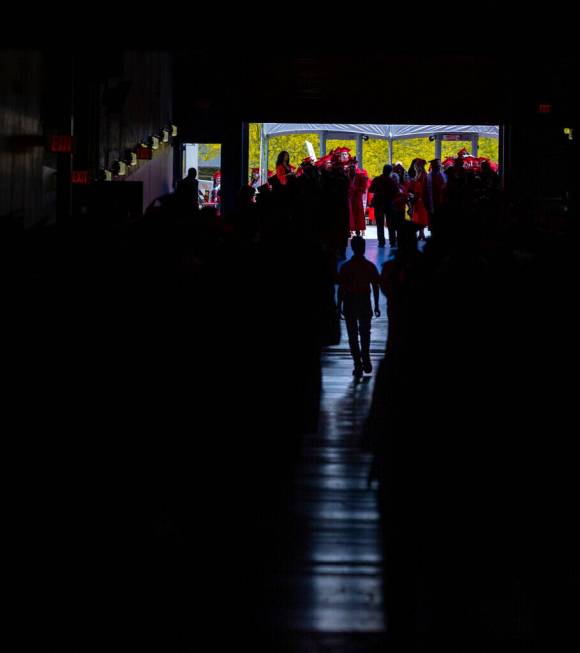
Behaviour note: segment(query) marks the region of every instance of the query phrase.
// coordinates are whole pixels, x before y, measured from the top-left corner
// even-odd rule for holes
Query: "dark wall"
[[[79,50],[74,53],[75,79],[74,98],[75,149],[74,164],[75,168],[89,171],[91,178],[95,178],[101,169],[110,169],[116,160],[122,159],[142,141],[146,142],[150,136],[159,134],[160,130],[173,122],[173,99],[171,54],[165,51],[110,51],[105,54]],[[111,183],[126,180],[143,181],[144,205],[152,198],[172,188],[172,165],[165,165],[167,159],[172,160],[172,155],[165,146],[154,153],[154,159],[149,162],[140,162],[138,168],[128,169],[127,175]],[[157,161],[160,156],[164,162]]]
[[[195,142],[224,142],[223,165],[234,178],[222,177],[225,203],[228,182],[234,187],[245,182],[245,170],[238,153],[244,136],[241,123],[268,121],[299,122],[354,122],[460,124],[500,124],[505,126],[505,174],[508,187],[514,194],[554,194],[562,184],[562,175],[547,175],[545,169],[548,158],[552,167],[566,165],[574,148],[564,137],[563,127],[576,125],[578,109],[573,91],[577,59],[524,53],[508,58],[497,56],[397,56],[378,53],[340,55],[320,52],[292,55],[277,54],[256,65],[248,65],[247,59],[216,55],[213,51],[189,51],[175,52],[176,114],[182,136]],[[191,83],[195,71],[206,71],[212,83]],[[554,110],[548,115],[538,114],[538,103],[551,102]]]
[[[166,145],[157,152],[152,160],[141,166],[126,177],[126,180],[132,182],[139,181],[143,183],[143,208],[146,209],[155,199],[172,192],[173,188],[174,155],[172,147]]]
[[[0,216],[8,216],[27,227],[46,217],[68,217],[71,213],[71,171],[87,170],[91,179],[95,178],[99,168],[109,168],[114,160],[126,157],[126,151],[173,122],[173,102],[171,54],[160,51],[128,51],[79,48],[18,51],[2,51],[0,59]],[[170,188],[172,183],[172,166],[162,166],[166,178],[159,180],[159,165],[154,174],[148,174],[141,168],[138,174],[144,184],[146,197],[151,194],[147,186],[150,180],[155,188]],[[56,154],[50,151],[50,137],[54,134],[73,135],[73,154]]]
[[[30,226],[43,215],[43,154],[44,148],[42,110],[42,85],[43,61],[40,51],[8,51],[0,54],[0,219],[14,221],[25,226]]]
[[[131,51],[118,56],[118,70],[112,75],[106,78],[102,84],[100,123],[100,131],[101,135],[98,162],[100,167],[108,167],[114,159],[124,155],[125,149],[133,147],[142,140],[155,133],[172,121],[171,57],[167,52],[139,52]]]

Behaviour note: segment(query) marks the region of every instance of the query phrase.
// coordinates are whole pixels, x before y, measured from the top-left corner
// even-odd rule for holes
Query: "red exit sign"
[[[57,134],[51,136],[50,143],[50,151],[54,153],[72,153],[72,136],[65,134]]]
[[[543,103],[538,105],[538,113],[543,114],[547,114],[551,113],[552,108],[552,104]]]
[[[89,172],[86,170],[73,170],[72,173],[71,180],[73,184],[89,184]]]
[[[152,152],[151,148],[147,147],[139,146],[137,150],[137,159],[142,160],[151,160],[152,158]]]

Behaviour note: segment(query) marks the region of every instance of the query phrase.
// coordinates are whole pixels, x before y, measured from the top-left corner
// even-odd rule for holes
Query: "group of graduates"
[[[407,173],[400,162],[393,166],[385,164],[382,174],[374,179],[368,191],[373,194],[372,202],[377,229],[378,246],[382,248],[385,244],[384,226],[387,226],[390,246],[395,246],[403,223],[406,218],[406,209],[409,209],[409,220],[416,226],[420,240],[425,240],[425,229],[432,224],[435,212],[439,210],[445,201],[446,178],[438,159],[432,160],[430,172],[426,172],[426,160],[419,158],[415,158]]]
[[[257,191],[257,202],[263,201],[264,196],[271,197],[275,211],[296,224],[296,218],[300,223],[299,228],[321,242],[327,250],[336,253],[339,259],[344,260],[350,235],[359,235],[365,231],[366,225],[364,200],[368,189],[368,176],[365,170],[360,169],[356,160],[350,156],[348,148],[336,148],[316,162],[308,156],[297,168],[290,163],[289,153],[284,151],[279,154],[274,174],[269,171],[267,183],[259,186],[259,169],[253,169],[249,187]]]
[[[402,227],[403,221],[407,220],[415,226],[419,240],[425,240],[425,228],[432,232],[448,208],[469,211],[475,202],[485,199],[497,199],[500,187],[499,176],[487,159],[479,158],[477,167],[468,167],[466,163],[468,159],[473,159],[463,149],[453,161],[452,165],[444,169],[440,159],[431,159],[428,172],[426,168],[427,162],[421,158],[414,158],[407,172],[399,161],[394,166],[384,165],[383,174],[372,180],[369,190],[373,195],[372,203],[377,227],[378,247],[385,247],[384,225],[387,226],[390,246],[396,246],[398,239],[398,234]]]
[[[340,260],[344,257],[349,236],[364,234],[367,222],[367,206],[373,213],[377,228],[378,247],[386,246],[385,230],[386,226],[390,247],[397,246],[399,233],[405,221],[412,223],[419,240],[426,240],[425,230],[432,232],[449,206],[462,210],[470,210],[474,202],[484,199],[491,200],[499,191],[499,176],[491,163],[483,158],[477,160],[476,168],[466,164],[472,159],[463,149],[445,170],[440,159],[431,159],[428,171],[426,161],[421,158],[414,158],[407,171],[399,161],[394,165],[385,165],[381,174],[370,181],[366,170],[360,168],[356,159],[351,156],[349,148],[339,147],[316,161],[308,157],[296,168],[290,164],[288,152],[283,151],[278,155],[275,174],[268,170],[268,183],[260,185],[260,168],[253,168],[249,187],[259,194],[274,193],[280,204],[291,208],[294,203],[305,209],[312,219],[311,227],[330,248],[337,250]]]

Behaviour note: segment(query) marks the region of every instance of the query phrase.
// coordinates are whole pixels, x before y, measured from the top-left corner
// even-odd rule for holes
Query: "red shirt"
[[[339,283],[345,295],[357,295],[362,296],[370,294],[371,286],[375,284],[379,284],[379,274],[375,265],[364,257],[354,256],[342,266],[339,272]]]

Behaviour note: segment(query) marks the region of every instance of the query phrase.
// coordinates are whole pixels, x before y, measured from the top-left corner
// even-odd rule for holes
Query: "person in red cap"
[[[340,162],[344,164],[349,163],[351,159],[350,152],[350,148],[344,147],[338,147],[333,150],[333,154],[337,159]]]
[[[314,163],[312,159],[313,158],[309,156],[303,159],[303,160],[296,171],[296,177],[300,177],[304,173],[305,169],[314,167]]]
[[[221,195],[220,191],[221,187],[221,171],[217,170],[212,176],[213,180],[213,187],[211,193],[211,201],[215,203],[219,215],[220,201]]]
[[[322,156],[315,161],[315,166],[320,169],[327,170],[332,170],[332,153],[327,154]]]
[[[413,165],[415,174],[414,178],[410,181],[408,190],[411,201],[411,221],[418,227],[419,233],[419,240],[425,240],[424,228],[429,226],[429,220],[427,190],[427,175],[425,170],[426,162],[424,159],[416,158]]]
[[[256,192],[257,191],[260,185],[260,169],[259,167],[255,167],[251,169],[251,177],[248,185],[253,188]]]

